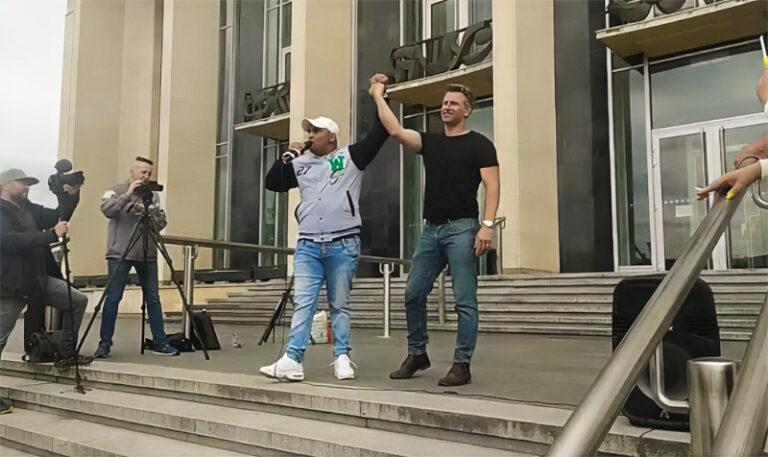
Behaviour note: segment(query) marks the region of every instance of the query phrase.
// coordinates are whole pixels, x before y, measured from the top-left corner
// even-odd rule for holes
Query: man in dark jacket
[[[64,311],[62,328],[63,333],[58,350],[59,355],[58,366],[63,367],[89,363],[93,359],[88,357],[75,358],[75,346],[79,328],[88,301],[85,295],[73,288],[68,288],[52,255],[50,245],[68,232],[68,221],[79,201],[79,188],[66,186],[65,192],[57,196],[59,200],[59,209],[50,209],[28,201],[29,186],[39,183],[36,178],[29,177],[20,169],[9,169],[0,173],[0,354],[3,349],[21,311],[27,306],[33,308],[52,306]],[[8,409],[4,403],[2,411]]]

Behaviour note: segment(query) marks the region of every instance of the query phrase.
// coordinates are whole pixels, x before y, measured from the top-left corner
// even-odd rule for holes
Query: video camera
[[[164,190],[164,186],[155,181],[150,180],[143,183],[137,186],[134,190],[134,194],[138,195],[143,201],[147,201],[151,202],[153,198],[153,192],[159,192]]]
[[[67,159],[60,159],[54,166],[57,172],[49,177],[48,182],[50,191],[56,194],[60,194],[64,192],[63,185],[75,186],[79,186],[83,184],[85,180],[84,175],[82,171],[77,171],[69,173],[73,167],[72,162]]]

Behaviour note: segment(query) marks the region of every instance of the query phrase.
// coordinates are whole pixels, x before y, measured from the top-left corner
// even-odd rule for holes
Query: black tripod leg
[[[145,340],[146,320],[147,306],[146,295],[144,289],[144,281],[141,281],[142,294],[141,315],[140,346],[140,354],[143,355],[145,351]],[[141,219],[143,224],[142,231],[143,253],[143,262],[144,268],[146,268],[147,262],[147,254],[149,242],[149,217],[145,215]]]
[[[192,329],[195,335],[197,335],[202,350],[207,361],[210,357],[204,343],[202,336],[197,327],[191,307],[188,302],[185,294],[176,276],[176,272],[173,266],[172,260],[166,249],[157,229],[157,227],[153,220],[150,220],[152,230],[149,230],[152,240],[152,241],[165,260],[171,272],[171,280],[177,288],[181,298],[183,307],[191,324]]]
[[[91,317],[76,349],[76,353],[80,352],[87,336],[93,324],[101,309],[107,293],[114,280],[114,278],[120,270],[124,266],[124,262],[127,255],[139,239],[138,234],[139,223],[137,222],[134,227],[125,250],[122,254],[119,260],[118,267],[114,273],[109,278]]]

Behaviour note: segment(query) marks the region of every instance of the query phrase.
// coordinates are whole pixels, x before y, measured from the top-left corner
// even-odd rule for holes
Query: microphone
[[[287,165],[295,159],[302,154],[312,146],[312,141],[307,140],[300,149],[290,148],[281,155],[281,159],[283,163]]]

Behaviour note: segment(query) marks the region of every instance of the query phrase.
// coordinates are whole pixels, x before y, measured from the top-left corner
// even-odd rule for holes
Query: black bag
[[[217,337],[213,323],[210,317],[205,310],[198,313],[194,313],[193,316],[195,327],[200,334],[200,340],[193,330],[192,335],[192,342],[196,350],[204,348],[200,341],[201,339],[206,350],[220,350],[221,348],[219,341]]]
[[[47,332],[34,332],[30,335],[28,348],[25,348],[27,353],[22,358],[23,361],[31,363],[47,363],[54,362],[58,357],[58,347],[63,335],[63,331],[58,330]]]
[[[183,332],[179,332],[172,334],[168,335],[168,342],[171,346],[175,348],[181,352],[195,352],[191,340],[185,337]]]

